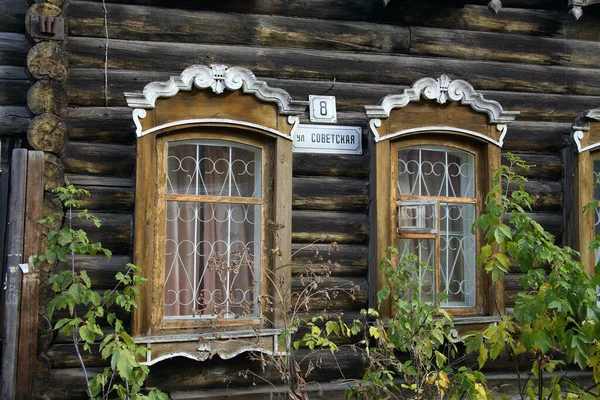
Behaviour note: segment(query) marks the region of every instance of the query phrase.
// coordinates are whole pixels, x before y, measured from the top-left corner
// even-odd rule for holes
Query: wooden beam
[[[7,399],[13,399],[15,395],[17,375],[18,345],[20,318],[21,286],[21,271],[19,264],[23,262],[22,256],[24,239],[26,182],[27,176],[27,149],[17,149],[13,151],[11,167],[8,232],[7,236],[8,240],[6,260],[6,289],[4,293],[4,316],[3,343],[0,398]]]
[[[464,78],[480,90],[505,90],[525,92],[564,94],[600,95],[600,70],[554,66],[544,66],[503,62],[479,61],[448,59],[444,60],[405,56],[361,54],[346,52],[327,52],[312,50],[299,50],[291,52],[287,49],[234,46],[206,45],[113,40],[111,44],[111,54],[107,68],[151,70],[162,71],[182,70],[194,63],[203,62],[209,59],[213,62],[246,67],[259,76],[295,79],[358,82],[378,84],[410,85],[415,81],[425,76],[439,77],[441,69],[452,78]],[[70,38],[67,46],[70,53],[70,61],[73,68],[102,68],[104,64],[103,49],[104,43],[102,39],[88,38]]]
[[[31,119],[31,115],[27,108],[22,106],[0,106],[0,135],[17,135],[26,133]]]
[[[34,374],[37,356],[37,343],[39,291],[39,271],[30,263],[30,272],[23,274],[21,297],[21,303],[17,373],[16,399],[28,400],[32,397]],[[42,227],[38,222],[43,216],[44,181],[43,183],[44,156],[43,152],[31,151],[28,154],[25,225],[25,235],[23,255],[23,260],[26,261],[41,252],[42,247]]]
[[[27,72],[25,68],[21,66],[14,66],[0,65],[0,87],[3,87],[0,91],[0,106],[5,105],[15,106],[22,105],[26,105],[26,96],[31,84],[27,75]]]
[[[20,33],[4,32],[0,32],[0,64],[18,66],[27,64],[26,63],[27,54],[31,46],[25,35]]]

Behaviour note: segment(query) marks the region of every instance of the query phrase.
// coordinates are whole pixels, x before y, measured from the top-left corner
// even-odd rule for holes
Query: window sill
[[[453,323],[454,321],[454,327],[451,331],[451,336],[454,341],[459,341],[471,335],[473,331],[478,331],[483,329],[490,324],[500,321],[501,317],[499,316],[472,316],[470,317],[455,317]]]
[[[185,334],[139,337],[134,338],[134,342],[146,346],[149,350],[143,364],[152,365],[161,361],[177,357],[184,357],[199,361],[204,361],[217,355],[223,359],[229,359],[245,352],[259,352],[271,355],[276,355],[281,353],[278,348],[278,337],[282,329],[262,329],[257,331],[249,330],[230,331],[219,333]]]

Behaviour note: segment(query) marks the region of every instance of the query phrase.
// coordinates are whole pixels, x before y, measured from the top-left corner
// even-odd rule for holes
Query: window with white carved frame
[[[278,331],[291,289],[289,261],[291,250],[291,134],[308,102],[293,101],[287,92],[269,87],[246,69],[219,65],[203,66],[196,64],[166,82],[152,82],[140,93],[126,93],[137,130],[137,145],[134,260],[149,282],[142,290],[138,308],[133,315],[132,329],[135,340],[150,347],[147,363],[151,364],[176,355],[201,360],[217,355],[227,359],[245,351],[276,352]]]
[[[373,187],[375,226],[372,235],[375,251],[373,265],[386,256],[386,247],[391,246],[398,248],[400,254],[414,254],[431,268],[418,271],[421,284],[421,298],[430,301],[439,301],[441,306],[457,316],[474,316],[494,314],[503,307],[504,295],[502,284],[492,285],[485,274],[476,267],[476,258],[483,238],[472,230],[473,221],[482,213],[486,193],[492,188],[493,170],[500,165],[501,148],[508,123],[514,119],[517,112],[504,111],[498,102],[485,99],[463,80],[451,80],[443,74],[439,79],[424,78],[399,94],[386,96],[377,105],[365,107],[374,139],[372,163],[375,179]],[[373,293],[387,284],[385,276],[381,271],[372,270]],[[383,315],[389,315],[391,311],[389,303],[383,303]]]

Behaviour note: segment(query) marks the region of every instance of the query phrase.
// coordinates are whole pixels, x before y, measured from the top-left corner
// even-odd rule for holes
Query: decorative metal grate
[[[261,204],[255,200],[261,196],[261,149],[234,143],[204,140],[169,143],[167,183],[165,254],[164,315],[168,319],[197,317],[202,318],[234,318],[242,316],[258,316],[258,298],[260,291]],[[199,201],[198,196],[206,196],[208,201]],[[169,195],[179,195],[176,199],[169,199]],[[180,195],[194,196],[188,200]]]

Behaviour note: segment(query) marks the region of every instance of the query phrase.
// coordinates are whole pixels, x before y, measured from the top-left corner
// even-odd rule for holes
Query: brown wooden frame
[[[600,159],[600,109],[585,111],[573,124],[573,136],[577,145],[574,171],[575,179],[574,189],[575,193],[574,221],[575,233],[575,247],[580,253],[580,260],[588,274],[593,275],[595,271],[595,254],[588,248],[595,236],[594,213],[589,211],[583,212],[583,207],[594,200],[594,190],[593,163],[595,159]]]
[[[136,109],[138,132],[137,151],[134,256],[134,263],[142,268],[142,276],[148,279],[147,285],[142,288],[138,308],[133,312],[132,332],[141,342],[150,337],[178,334],[184,335],[210,333],[216,330],[230,332],[259,328],[276,328],[280,326],[285,312],[285,306],[291,293],[291,269],[289,263],[291,251],[291,220],[292,148],[291,131],[299,119],[281,114],[287,103],[282,105],[279,98],[288,99],[277,90],[259,86],[264,91],[269,90],[278,95],[279,103],[273,100],[264,101],[250,94],[244,94],[242,89],[220,93],[193,89],[157,99],[154,107],[148,110]],[[261,294],[273,296],[275,303],[273,310],[262,314],[260,318],[244,318],[228,319],[167,321],[163,320],[164,252],[164,232],[166,199],[179,197],[165,193],[167,142],[187,139],[215,139],[246,144],[261,148],[263,164],[263,199],[261,239],[261,260],[264,267],[261,271]],[[276,246],[280,251],[274,256],[270,250]],[[243,79],[250,79],[248,70]],[[198,196],[206,201],[210,197]]]
[[[504,111],[498,102],[485,99],[465,81],[452,81],[443,74],[439,79],[424,78],[416,82],[410,89],[405,89],[401,94],[385,96],[376,106],[365,106],[367,116],[371,117],[370,126],[374,136],[372,155],[374,212],[373,213],[375,228],[372,235],[373,250],[373,267],[370,278],[373,283],[371,302],[375,302],[374,293],[387,284],[385,274],[378,268],[380,260],[387,256],[386,248],[396,243],[398,236],[395,231],[397,224],[397,153],[399,148],[411,146],[433,145],[460,149],[475,154],[476,174],[476,211],[478,217],[484,208],[485,195],[493,188],[493,173],[501,164],[501,148],[507,124],[514,119],[518,112]],[[503,281],[493,283],[488,275],[477,269],[477,299],[475,308],[448,308],[456,316],[472,317],[484,315],[496,315],[502,313],[505,307]],[[380,312],[386,318],[392,314],[391,303],[387,301],[381,304]],[[481,248],[483,236],[477,233],[477,249]],[[424,98],[435,101],[420,101]]]

